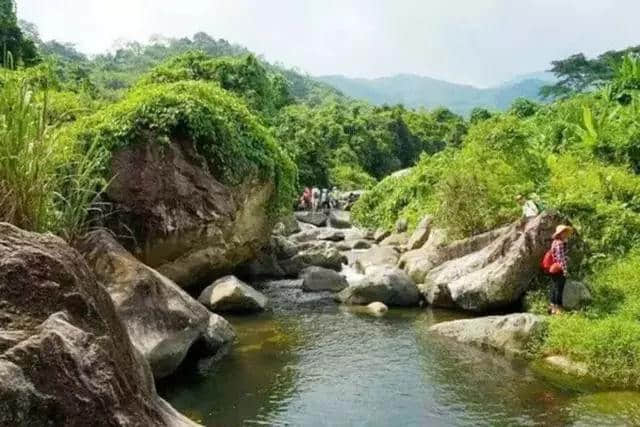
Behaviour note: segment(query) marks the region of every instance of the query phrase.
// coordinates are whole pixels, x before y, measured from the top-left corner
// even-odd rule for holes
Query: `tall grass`
[[[64,143],[57,136],[55,123],[47,123],[48,94],[45,75],[33,72],[5,71],[0,75],[0,221],[9,222],[24,229],[41,232],[50,231],[71,239],[82,233],[87,226],[86,219],[94,199],[104,185],[100,177],[99,170],[104,155],[98,147],[90,147],[82,152],[76,147]]]

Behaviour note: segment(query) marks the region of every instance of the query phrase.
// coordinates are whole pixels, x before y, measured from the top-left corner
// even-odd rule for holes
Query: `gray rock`
[[[562,220],[556,214],[544,213],[539,216],[523,222],[519,221],[498,233],[495,239],[485,246],[460,257],[454,257],[427,272],[424,282],[427,286],[445,286],[457,307],[476,312],[484,312],[509,306],[517,302],[532,284],[532,278],[538,274],[540,260],[550,245],[552,232]],[[459,253],[460,248],[468,249],[478,243],[471,244],[472,241],[463,241],[454,246],[441,249],[441,253]]]
[[[155,378],[160,379],[173,373],[182,362],[194,343],[204,337],[208,324],[210,315],[209,311],[173,282],[156,271],[142,264],[117,242],[110,233],[104,230],[99,230],[88,234],[79,242],[77,246],[113,300],[118,314],[126,327],[132,342],[150,364]]]
[[[563,300],[562,298],[563,307],[570,310],[576,310],[586,306],[591,302],[592,298],[591,293],[586,285],[580,282],[572,280],[568,280],[565,285],[563,293]]]
[[[433,217],[427,214],[421,221],[418,225],[409,239],[407,246],[408,250],[413,250],[421,248],[428,240],[431,231],[431,227],[433,222]]]
[[[318,227],[322,227],[326,226],[328,218],[323,212],[303,211],[295,212],[296,219],[301,222],[311,224]]]
[[[332,228],[315,228],[313,229],[305,230],[290,236],[291,240],[296,243],[300,243],[316,241],[340,241],[345,240],[345,236],[346,236],[344,231]]]
[[[544,331],[546,324],[543,317],[527,313],[517,313],[504,316],[492,316],[444,322],[431,326],[430,331],[440,335],[452,338],[461,343],[470,344],[480,347],[492,349],[500,353],[512,355],[526,356],[529,349]]]
[[[336,247],[327,243],[323,245],[313,245],[313,246],[303,250],[291,259],[291,263],[297,263],[298,265],[323,267],[337,271],[342,270],[342,265],[347,263],[347,259]]]
[[[554,356],[549,356],[543,359],[544,363],[551,368],[559,371],[563,373],[568,375],[572,375],[580,377],[584,377],[589,375],[589,369],[586,363],[574,361],[565,356],[559,355],[552,355]]]
[[[378,302],[373,302],[367,305],[367,308],[370,313],[376,316],[381,316],[385,315],[388,311],[388,307],[384,304],[381,302],[376,301]]]
[[[449,294],[446,286],[439,286],[434,284],[428,285],[423,284],[419,284],[418,287],[423,297],[427,304],[443,308],[454,308],[455,304]]]
[[[214,313],[211,313],[205,333],[203,342],[209,354],[215,354],[233,342],[236,337],[235,331],[229,322],[221,316]]]
[[[401,218],[399,219],[398,219],[395,225],[395,232],[401,234],[399,233],[403,233],[407,232],[408,228],[408,222],[406,218]]]
[[[334,228],[343,229],[348,229],[352,227],[350,216],[350,213],[347,211],[336,210],[332,210],[329,216],[329,226]]]
[[[286,237],[301,231],[300,225],[296,219],[295,215],[291,214],[281,218],[278,222],[274,227],[274,234],[278,234]]]
[[[337,300],[346,304],[367,305],[373,302],[381,302],[389,306],[417,306],[421,300],[418,288],[403,271],[392,267],[377,267],[368,269],[364,278],[348,287],[337,295]]]
[[[192,426],[197,425],[178,413],[157,395],[149,364],[134,347],[107,291],[101,286],[82,256],[57,237],[26,232],[7,224],[0,224],[0,302],[4,340],[0,348],[0,426],[32,426],[57,425],[80,426],[95,424],[118,426]]]
[[[401,247],[406,245],[408,241],[409,237],[404,231],[403,233],[394,233],[389,236],[383,240],[380,244],[382,246],[392,246]]]
[[[217,280],[203,291],[198,299],[204,305],[215,312],[240,313],[250,313],[264,310],[267,304],[268,300],[265,296],[245,283],[232,276],[226,276]]]
[[[390,246],[381,247],[373,247],[360,254],[358,254],[355,263],[355,267],[358,272],[365,274],[371,267],[388,266],[394,266],[398,263],[399,256],[398,252]]]
[[[346,288],[348,285],[346,278],[333,270],[315,266],[313,267],[309,267],[302,271],[301,275],[303,280],[303,284],[302,287],[304,291],[309,292],[325,291],[338,292]]]
[[[387,230],[382,229],[378,229],[374,234],[373,238],[376,243],[379,243],[391,235],[391,232]]]
[[[361,250],[370,249],[372,245],[368,240],[350,240],[341,242],[336,246],[339,250],[343,251],[356,250]]]

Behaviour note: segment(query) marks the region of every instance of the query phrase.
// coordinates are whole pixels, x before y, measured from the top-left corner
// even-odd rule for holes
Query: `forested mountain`
[[[378,105],[387,104],[391,105],[402,104],[411,108],[423,107],[427,108],[446,107],[460,114],[467,114],[475,107],[482,107],[492,110],[505,110],[516,98],[523,97],[535,100],[540,100],[539,90],[552,80],[546,73],[533,73],[496,87],[484,89],[411,74],[400,74],[395,76],[372,79],[350,78],[339,75],[321,76],[316,79],[338,89],[348,96],[370,102]]]

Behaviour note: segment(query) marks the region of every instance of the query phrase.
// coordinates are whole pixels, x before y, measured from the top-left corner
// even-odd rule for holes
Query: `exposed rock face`
[[[500,353],[512,355],[526,356],[528,349],[543,332],[546,325],[543,317],[527,313],[517,313],[504,316],[492,316],[452,321],[440,323],[431,327],[430,331],[456,340],[460,342],[494,350]]]
[[[342,251],[371,249],[371,244],[368,240],[364,240],[360,239],[361,240],[349,240],[341,242],[335,246]]]
[[[282,218],[278,221],[274,227],[273,234],[279,234],[284,236],[288,236],[297,233],[301,231],[300,225],[295,217],[296,216],[292,214]]]
[[[307,267],[301,274],[303,281],[302,287],[304,291],[310,292],[323,291],[339,292],[346,288],[348,285],[346,278],[333,270],[320,267]]]
[[[389,306],[417,306],[420,301],[420,294],[418,288],[403,271],[396,268],[383,266],[375,268],[369,268],[364,278],[348,287],[337,295],[337,300],[346,304],[367,305],[373,302],[381,302]]]
[[[496,238],[491,240],[488,244],[473,251],[467,249],[478,247],[478,237],[442,248],[438,251],[447,261],[427,272],[424,282],[426,286],[435,286],[446,289],[457,307],[470,311],[481,312],[508,306],[515,303],[529,287],[533,279],[539,272],[540,260],[550,245],[552,232],[561,221],[558,216],[550,213],[544,213],[523,223],[519,222],[496,233]],[[486,237],[479,236],[483,241]],[[463,256],[453,256],[461,253]]]
[[[157,395],[149,365],[132,344],[109,295],[98,283],[82,256],[59,239],[51,236],[25,232],[7,224],[0,224],[0,345],[0,425],[13,426],[63,425],[70,426],[83,426],[95,423],[117,426],[187,426],[195,424],[179,414]]]
[[[323,227],[326,226],[328,218],[323,212],[317,211],[316,212],[310,211],[299,211],[294,213],[298,221],[309,224],[319,227]]]
[[[155,378],[160,379],[174,372],[184,359],[192,345],[199,340],[206,341],[211,313],[204,307],[169,279],[140,262],[127,251],[104,229],[87,234],[78,247],[113,300],[118,314],[123,321],[133,343],[150,364]],[[223,343],[218,346],[206,345],[214,352],[221,348]]]
[[[203,304],[215,312],[248,313],[265,310],[268,300],[264,295],[245,283],[232,276],[226,276],[216,281],[202,292],[198,300]]]
[[[427,241],[429,237],[431,231],[431,227],[433,222],[433,217],[427,214],[421,221],[418,225],[409,239],[407,246],[407,250],[413,250],[421,248]]]
[[[563,293],[562,303],[564,308],[571,310],[575,310],[583,307],[589,304],[592,299],[591,293],[586,285],[578,281],[568,280],[565,285]]]
[[[395,266],[399,259],[399,255],[397,251],[391,247],[387,246],[388,247],[374,247],[358,255],[354,265],[357,271],[364,274],[371,268],[376,268],[382,266]]]
[[[433,284],[428,285],[422,284],[418,284],[418,288],[427,304],[443,308],[455,308],[455,304],[452,299],[446,286],[441,286]]]
[[[273,223],[268,214],[268,205],[274,191],[273,184],[248,179],[243,185],[231,188],[220,183],[211,175],[204,160],[198,156],[191,142],[184,140],[168,144],[142,143],[113,153],[111,164],[113,178],[106,192],[106,197],[113,206],[113,213],[108,216],[108,226],[119,236],[126,236],[133,232],[133,239],[123,242],[141,260],[184,287],[205,282],[255,256],[256,252],[267,242]]]
[[[352,227],[350,216],[350,213],[347,211],[336,210],[332,210],[329,216],[329,226],[334,228],[343,229],[348,229]]]
[[[565,374],[578,376],[580,377],[589,376],[589,371],[588,366],[582,362],[578,362],[574,361],[567,357],[560,355],[555,355],[553,356],[549,356],[544,359],[543,358],[543,362],[552,368],[560,371]]]

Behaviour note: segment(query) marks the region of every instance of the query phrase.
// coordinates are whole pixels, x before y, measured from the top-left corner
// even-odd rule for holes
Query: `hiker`
[[[317,211],[320,204],[320,191],[317,187],[313,187],[312,192],[312,197],[311,201],[312,209],[315,213]]]
[[[329,193],[329,204],[331,209],[337,209],[338,207],[338,198],[339,196],[337,187],[334,186],[330,192]]]
[[[562,312],[562,298],[567,275],[567,242],[573,233],[573,228],[567,225],[558,225],[553,235],[553,239],[550,250],[545,253],[542,264],[543,270],[550,276],[552,281],[551,298],[549,309],[550,314],[557,314]]]
[[[322,191],[321,195],[320,204],[322,209],[330,209],[330,206],[328,189],[324,188]]]
[[[305,188],[302,195],[300,199],[300,205],[301,209],[306,210],[310,210],[312,206],[311,199],[312,201],[312,191],[309,187],[305,187]]]
[[[540,212],[536,203],[532,200],[527,198],[520,194],[516,198],[517,202],[519,203],[522,208],[522,214],[523,218],[530,218],[538,216]]]

